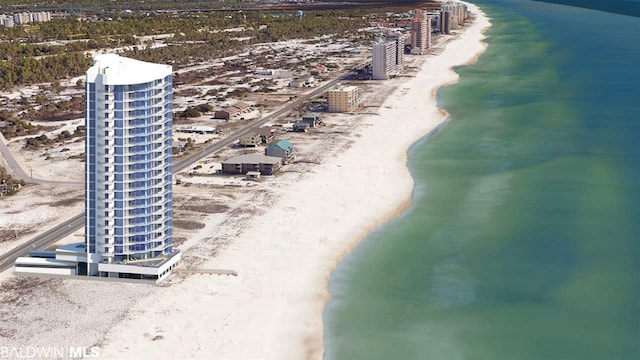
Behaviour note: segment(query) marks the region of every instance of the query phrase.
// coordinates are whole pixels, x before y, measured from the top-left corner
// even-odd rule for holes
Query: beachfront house
[[[299,121],[294,123],[293,124],[293,131],[298,132],[305,132],[310,128],[310,124],[309,124],[305,122]]]
[[[256,69],[254,72],[255,75],[270,76],[275,75],[276,71],[272,69]]]
[[[187,143],[183,141],[173,141],[172,146],[172,154],[176,155],[181,153],[187,150]]]
[[[262,145],[263,144],[267,144],[271,142],[273,140],[274,136],[273,130],[271,126],[263,126],[265,127],[256,128],[252,130],[257,133],[260,136]]]
[[[288,86],[292,88],[298,88],[303,87],[305,86],[305,82],[302,80],[297,79],[290,82],[289,82]]]
[[[260,154],[246,154],[232,157],[222,162],[222,173],[229,174],[246,174],[250,172],[258,172],[263,175],[272,175],[280,169],[282,165],[282,158],[278,157],[268,156]]]
[[[326,71],[326,67],[321,65],[314,67],[310,72],[311,75],[318,75],[325,72]]]
[[[285,139],[279,141],[268,146],[265,150],[265,155],[269,156],[278,157],[284,160],[289,160],[293,158],[294,152],[294,148],[292,143]]]
[[[311,86],[315,81],[315,80],[314,76],[310,75],[306,75],[302,77],[302,79],[304,82],[306,86]]]
[[[228,120],[234,115],[236,114],[236,113],[235,109],[233,109],[223,108],[223,109],[215,111],[214,114],[213,119],[217,119]]]
[[[3,179],[4,180],[0,180],[0,196],[4,196],[11,193],[15,193],[17,191],[21,188],[21,184],[10,182],[12,183],[7,183],[7,181]]]
[[[301,121],[309,124],[310,127],[315,127],[319,125],[321,121],[320,120],[320,115],[317,113],[308,113],[303,116]]]
[[[239,145],[245,147],[250,147],[248,146],[254,147],[259,145],[263,142],[262,141],[260,134],[252,131],[247,134],[240,137],[239,140]]]
[[[216,119],[222,119],[227,120],[231,119],[235,117],[239,117],[241,114],[245,113],[250,109],[251,105],[240,101],[239,101],[234,104],[230,106],[224,108],[220,110],[215,111],[213,118]]]

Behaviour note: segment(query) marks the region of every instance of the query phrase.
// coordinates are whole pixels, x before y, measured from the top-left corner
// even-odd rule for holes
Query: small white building
[[[255,75],[270,76],[276,75],[276,70],[270,69],[256,69],[254,72]]]
[[[180,126],[176,127],[176,132],[181,133],[206,134],[214,134],[216,133],[216,129],[215,127],[203,126],[197,126],[193,125],[195,126]]]
[[[306,83],[302,80],[294,80],[290,82],[289,82],[288,86],[292,88],[296,88],[305,87]]]
[[[310,75],[305,75],[307,76],[303,76],[302,79],[304,81],[305,85],[310,86],[315,83],[315,79],[314,76]]]

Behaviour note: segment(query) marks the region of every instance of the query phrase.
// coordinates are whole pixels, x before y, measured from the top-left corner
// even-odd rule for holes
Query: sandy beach
[[[183,268],[229,269],[237,271],[238,277],[177,273],[161,286],[64,280],[22,279],[5,281],[19,294],[8,298],[1,293],[0,335],[10,340],[9,346],[99,346],[99,359],[320,359],[323,354],[323,333],[322,312],[329,295],[327,288],[329,276],[339,261],[372,230],[402,212],[409,205],[414,184],[406,165],[407,150],[413,143],[431,132],[445,121],[447,114],[436,106],[435,95],[439,87],[456,82],[458,77],[451,67],[472,63],[486,48],[483,31],[490,26],[488,18],[474,5],[468,4],[475,20],[456,35],[449,37],[434,54],[423,56],[415,76],[387,80],[379,85],[394,89],[374,113],[330,117],[330,121],[346,123],[352,130],[341,140],[319,147],[322,151],[307,164],[297,165],[305,171],[286,171],[271,182],[256,184],[254,188],[238,186],[232,197],[226,198],[215,187],[195,184],[174,188],[174,207],[205,200],[231,207],[230,213],[202,212],[203,228],[192,231],[178,247],[183,251]],[[0,280],[9,278],[5,272]]]
[[[262,215],[251,217],[246,227],[230,245],[214,257],[204,262],[201,267],[238,270],[239,277],[192,276],[179,283],[161,289],[136,305],[127,319],[113,328],[101,344],[101,356],[107,358],[295,359],[323,357],[322,311],[329,294],[326,289],[329,275],[339,261],[371,230],[403,211],[410,202],[413,182],[406,166],[406,153],[411,144],[431,131],[444,121],[446,113],[436,107],[435,94],[440,86],[456,82],[458,77],[451,67],[473,62],[485,48],[483,32],[491,23],[476,6],[469,4],[476,21],[436,56],[427,56],[422,68],[413,78],[392,80],[398,83],[396,90],[387,98],[378,115],[368,115],[359,120],[366,125],[359,128],[356,142],[340,155],[317,167],[301,181],[289,184]],[[159,335],[161,340],[149,341]]]

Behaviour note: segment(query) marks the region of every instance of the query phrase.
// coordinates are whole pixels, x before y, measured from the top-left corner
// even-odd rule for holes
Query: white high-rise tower
[[[88,275],[159,279],[166,275],[179,259],[179,254],[172,249],[172,68],[168,65],[148,63],[111,54],[95,56],[93,66],[86,72],[86,132],[85,229],[88,265],[87,269]]]

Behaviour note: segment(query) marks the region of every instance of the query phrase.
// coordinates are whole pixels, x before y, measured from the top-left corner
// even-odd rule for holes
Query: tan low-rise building
[[[259,145],[262,143],[262,139],[260,134],[256,132],[251,132],[245,135],[244,135],[239,138],[239,142],[240,146],[252,146],[254,147]]]
[[[220,110],[215,111],[213,118],[216,119],[223,119],[228,120],[249,110],[250,110],[251,105],[243,102],[238,101],[233,105],[224,108]]]
[[[273,140],[274,136],[273,130],[271,126],[265,126],[258,128],[254,128],[253,131],[259,135],[261,139],[261,143],[266,144],[270,143]]]
[[[350,112],[354,111],[358,108],[359,104],[359,95],[357,86],[343,86],[338,88],[330,90],[327,93],[329,112]]]

